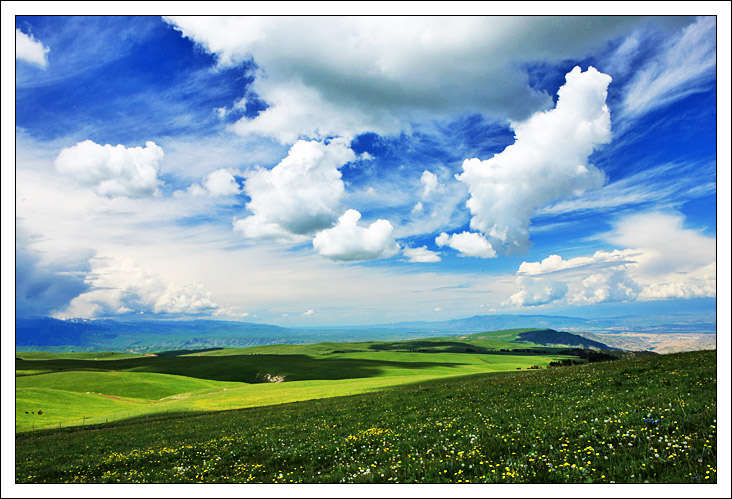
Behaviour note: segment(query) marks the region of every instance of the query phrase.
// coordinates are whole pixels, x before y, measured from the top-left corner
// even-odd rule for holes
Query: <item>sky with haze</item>
[[[15,303],[17,316],[140,318],[207,318],[299,326],[370,324],[419,320],[435,321],[485,314],[535,314],[586,317],[641,314],[714,313],[717,299],[717,17],[706,17],[152,17],[15,16]]]

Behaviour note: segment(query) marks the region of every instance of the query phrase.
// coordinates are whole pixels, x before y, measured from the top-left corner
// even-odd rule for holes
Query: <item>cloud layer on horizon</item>
[[[705,236],[695,230],[683,228],[683,216],[675,213],[652,212],[629,215],[615,222],[613,231],[602,236],[606,241],[626,249],[601,250],[588,257],[577,257],[565,260],[561,256],[554,254],[539,262],[523,262],[517,273],[516,283],[519,288],[505,303],[506,305],[525,306],[543,305],[566,299],[567,304],[576,305],[676,298],[716,297],[716,238]]]
[[[91,317],[136,314],[160,314],[185,315],[212,314],[218,308],[209,291],[205,290],[201,284],[195,282],[179,284],[163,282],[160,276],[129,259],[118,261],[102,258],[94,258],[90,260],[92,268],[84,280],[89,289],[72,299],[66,308],[55,311],[54,315],[59,318],[74,317]]]

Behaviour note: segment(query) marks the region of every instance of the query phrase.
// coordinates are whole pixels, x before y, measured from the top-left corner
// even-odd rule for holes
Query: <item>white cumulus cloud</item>
[[[334,260],[345,261],[362,261],[393,256],[400,250],[392,235],[393,227],[389,221],[381,219],[375,221],[367,227],[362,227],[357,224],[362,215],[357,210],[349,209],[339,218],[335,226],[317,233],[313,240],[313,246],[321,256]]]
[[[15,33],[15,55],[16,59],[20,59],[45,69],[48,63],[47,56],[51,49],[44,45],[31,34],[27,34],[16,28]]]
[[[202,185],[206,193],[213,197],[222,196],[227,196],[236,194],[240,192],[239,187],[233,174],[229,169],[224,168],[216,170],[208,174],[205,178]]]
[[[416,248],[406,247],[402,249],[404,256],[408,257],[410,262],[421,263],[428,263],[437,262],[441,261],[440,254],[441,253],[428,250],[426,246]]]
[[[602,272],[592,274],[582,280],[580,284],[574,292],[569,301],[572,304],[594,304],[608,302],[615,302],[632,301],[638,298],[640,290],[640,286],[629,274],[629,268],[623,268],[619,269],[607,269]]]
[[[126,147],[122,145],[112,146],[108,144],[103,146],[87,140],[70,147],[62,149],[55,161],[55,166],[58,172],[73,178],[81,185],[92,188],[100,195],[107,197],[146,197],[158,194],[160,164],[164,156],[163,149],[151,141],[146,142],[146,147]]]
[[[183,285],[168,284],[155,302],[153,309],[153,313],[184,314],[198,313],[215,309],[216,305],[213,301],[210,292],[206,291],[200,283],[191,283]]]
[[[528,121],[513,124],[516,139],[514,143],[488,160],[470,159],[463,161],[463,172],[455,177],[469,187],[470,197],[466,204],[472,215],[470,227],[490,237],[494,246],[510,254],[525,251],[529,245],[529,223],[536,209],[556,200],[577,196],[589,189],[601,187],[604,181],[604,174],[586,161],[598,144],[609,143],[611,136],[609,111],[605,103],[610,77],[590,67],[584,72],[576,66],[566,77],[566,83],[558,91],[558,101],[555,109],[534,114]]]
[[[496,253],[491,244],[483,235],[476,233],[472,233],[467,231],[457,234],[449,235],[443,231],[435,240],[436,244],[441,247],[448,246],[460,252],[461,256],[477,257],[482,258],[491,258],[496,257]]]
[[[289,240],[303,240],[302,236],[308,235],[331,226],[335,218],[345,191],[339,168],[356,158],[345,139],[333,139],[328,143],[316,141],[298,141],[290,149],[287,157],[270,170],[260,168],[248,174],[244,186],[245,192],[252,200],[246,205],[253,215],[234,221],[234,228],[250,238],[271,238]]]

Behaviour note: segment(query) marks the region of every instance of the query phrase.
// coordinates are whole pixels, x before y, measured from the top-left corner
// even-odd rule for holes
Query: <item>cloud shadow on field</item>
[[[386,344],[378,344],[370,346],[370,349],[381,351],[385,350],[394,351],[405,351],[425,353],[469,353],[492,354],[496,353],[495,349],[489,349],[474,344],[454,341],[413,341],[404,342],[393,342]]]
[[[464,364],[451,362],[412,362],[381,360],[342,358],[316,358],[306,355],[282,355],[255,354],[248,355],[185,357],[176,356],[154,357],[145,357],[105,361],[70,359],[39,360],[35,361],[16,360],[16,370],[87,371],[121,371],[144,372],[167,374],[219,381],[254,383],[265,382],[264,376],[284,376],[285,381],[328,380],[379,377],[386,369],[422,369],[456,367]]]

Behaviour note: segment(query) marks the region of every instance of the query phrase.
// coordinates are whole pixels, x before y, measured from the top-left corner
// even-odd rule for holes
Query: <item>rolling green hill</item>
[[[24,376],[16,379],[16,391],[32,388],[44,388],[83,393],[99,393],[112,397],[150,401],[185,393],[236,386],[236,384],[190,377],[165,374],[112,371],[63,371],[40,376]]]
[[[391,342],[326,343],[303,345],[273,345],[236,349],[219,349],[171,351],[138,356],[118,354],[86,353],[16,353],[16,431],[24,431],[46,427],[84,424],[164,413],[232,409],[362,393],[406,383],[477,373],[548,367],[551,362],[562,360],[584,362],[579,356],[583,352],[517,340],[527,331],[522,329],[462,336]]]
[[[640,483],[717,483],[716,352],[706,351],[644,357],[550,369],[486,373],[418,381],[370,393],[230,411],[147,414],[114,423],[16,433],[16,483]],[[316,381],[241,386],[264,392]],[[451,356],[479,359],[481,354],[412,354],[398,351],[398,355]],[[323,395],[335,382],[313,387]],[[344,379],[335,381],[356,383],[359,379]],[[66,391],[74,398],[84,394]]]

